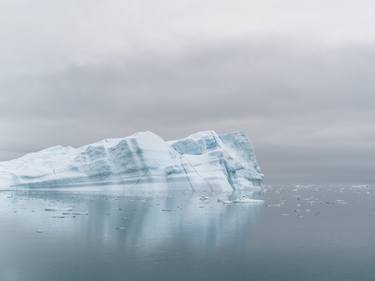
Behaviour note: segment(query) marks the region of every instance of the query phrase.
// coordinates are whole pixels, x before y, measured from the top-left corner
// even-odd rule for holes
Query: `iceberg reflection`
[[[216,247],[222,247],[235,239],[241,239],[242,233],[250,234],[243,229],[251,229],[255,222],[259,204],[236,204],[230,205],[222,203],[236,200],[247,195],[234,193],[219,193],[167,192],[119,191],[115,193],[70,191],[13,191],[11,209],[7,210],[5,204],[1,207],[5,213],[15,209],[19,210],[16,218],[12,217],[13,224],[17,226],[17,220],[21,220],[20,225],[24,228],[37,230],[43,233],[46,238],[61,239],[85,239],[86,243],[90,241],[104,245],[113,244],[120,248],[137,250],[136,252],[148,253],[154,251],[158,251],[170,243],[182,243],[192,250]],[[249,236],[243,242],[249,241]]]

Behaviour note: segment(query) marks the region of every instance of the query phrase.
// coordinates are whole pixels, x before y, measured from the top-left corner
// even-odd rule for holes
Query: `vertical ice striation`
[[[201,181],[209,181],[217,186],[221,186],[221,189],[240,189],[253,188],[261,185],[263,179],[263,175],[260,171],[253,148],[246,136],[241,132],[236,132],[218,135],[215,131],[206,131],[197,133],[183,139],[169,142],[172,147],[179,153],[181,158],[186,160],[193,170],[192,173],[197,175],[193,178]]]

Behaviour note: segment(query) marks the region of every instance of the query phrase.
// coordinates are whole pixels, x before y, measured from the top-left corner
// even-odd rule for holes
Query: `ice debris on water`
[[[280,203],[272,203],[270,204],[266,204],[266,207],[281,207],[282,204]]]
[[[367,188],[370,186],[366,184],[362,184],[360,185],[352,185],[351,187],[355,189],[358,189]]]
[[[245,198],[239,198],[241,199],[225,200],[218,199],[218,202],[220,202],[224,204],[242,204],[240,203],[249,204],[263,204],[264,202],[264,200],[257,199]]]
[[[55,208],[45,208],[44,210],[47,212],[69,212],[73,210],[73,208],[61,208],[63,209]]]
[[[80,216],[87,216],[88,214],[88,212],[64,212],[61,214],[65,215]]]

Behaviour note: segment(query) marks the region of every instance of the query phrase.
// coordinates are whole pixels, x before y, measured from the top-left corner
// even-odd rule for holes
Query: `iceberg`
[[[264,177],[257,162],[254,150],[249,140],[243,132],[236,132],[221,134],[211,131],[198,132],[185,138],[171,141],[166,141],[154,133],[148,131],[136,133],[126,138],[107,139],[77,148],[69,146],[56,146],[37,152],[27,154],[20,158],[8,161],[0,162],[0,189],[70,187],[88,186],[117,185],[133,187],[147,187],[154,186],[165,188],[185,187],[194,190],[222,191],[237,190],[256,190],[261,188]]]

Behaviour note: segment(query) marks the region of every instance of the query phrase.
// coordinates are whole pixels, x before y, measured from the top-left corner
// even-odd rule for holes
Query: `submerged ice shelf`
[[[42,188],[93,185],[120,184],[131,186],[156,186],[166,188],[171,188],[181,185],[192,189],[223,190],[241,190],[258,189],[262,184],[263,176],[258,165],[253,148],[247,137],[241,132],[218,134],[213,131],[203,131],[178,140],[166,141],[152,132],[140,132],[125,138],[106,139],[96,143],[76,148],[68,146],[57,146],[46,149],[39,152],[31,153],[17,159],[0,163],[0,189],[8,189],[20,187],[29,187]]]

